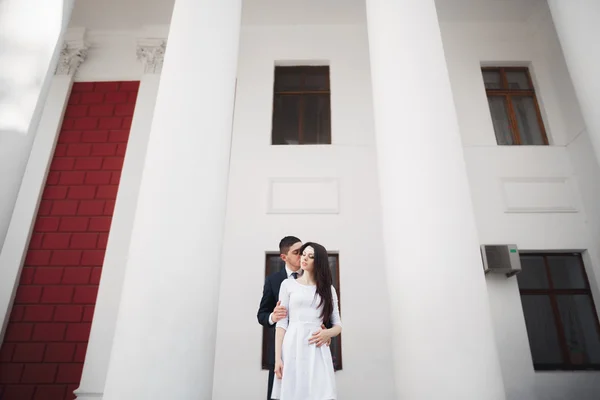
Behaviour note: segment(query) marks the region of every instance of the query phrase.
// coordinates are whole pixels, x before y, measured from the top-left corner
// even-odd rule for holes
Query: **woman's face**
[[[301,257],[301,268],[306,271],[312,272],[314,268],[314,250],[311,246],[307,246],[304,250]]]

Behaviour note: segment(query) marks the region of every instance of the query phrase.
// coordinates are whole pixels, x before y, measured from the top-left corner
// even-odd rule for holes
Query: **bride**
[[[322,346],[332,338],[340,334],[342,329],[337,294],[332,284],[332,278],[326,249],[319,244],[310,242],[304,244],[300,250],[302,254],[301,261],[302,275],[296,279],[291,278],[282,282],[279,294],[279,299],[288,312],[285,318],[277,322],[275,344],[275,369],[276,379],[274,383],[271,398],[285,400],[333,400],[337,398],[333,362],[329,346]],[[323,322],[329,320],[333,326],[329,329],[321,329]]]

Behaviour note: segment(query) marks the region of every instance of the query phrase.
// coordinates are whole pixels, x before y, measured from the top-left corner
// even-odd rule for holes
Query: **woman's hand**
[[[318,331],[314,332],[309,340],[309,344],[314,344],[318,347],[321,347],[323,345],[329,345],[331,341],[331,337],[332,337],[329,329],[319,329]]]
[[[282,379],[283,373],[283,363],[280,357],[275,363],[275,367],[274,370],[275,374],[278,379]]]

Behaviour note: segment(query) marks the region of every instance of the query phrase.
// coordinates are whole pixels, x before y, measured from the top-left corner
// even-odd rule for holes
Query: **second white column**
[[[594,148],[597,159],[600,163],[600,113],[597,108],[600,103],[600,50],[597,42],[600,37],[600,3],[596,0],[581,0],[577,1],[559,0],[548,0],[548,4],[565,59],[587,129],[591,141]]]
[[[132,236],[116,330],[104,395],[105,400],[132,399],[210,399],[212,395],[213,372],[222,240],[224,223],[233,106],[241,16],[241,0],[176,0],[156,103]]]
[[[392,335],[394,370],[397,398],[411,400],[449,399],[502,400],[505,396],[499,361],[494,339],[487,293],[457,119],[455,111],[434,0],[367,0],[367,12],[378,163],[382,201],[384,243],[388,285],[391,301]]]

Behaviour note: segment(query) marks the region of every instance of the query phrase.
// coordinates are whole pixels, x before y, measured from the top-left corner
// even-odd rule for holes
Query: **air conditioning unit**
[[[518,248],[516,245],[481,245],[481,252],[484,270],[485,274],[492,273],[498,273],[505,274],[508,278],[521,272],[521,266]]]

